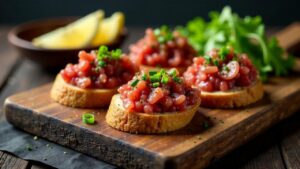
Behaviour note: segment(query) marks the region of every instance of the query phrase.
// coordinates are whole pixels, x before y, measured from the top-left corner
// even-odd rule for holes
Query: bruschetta
[[[246,54],[239,54],[235,53],[233,48],[229,47],[223,47],[225,48],[211,50],[208,54],[202,57],[195,57],[192,64],[183,75],[185,82],[190,86],[201,90],[201,97],[202,101],[201,105],[205,107],[222,108],[229,108],[240,107],[248,105],[257,101],[263,97],[264,91],[262,83],[258,75],[258,72],[253,64]]]
[[[148,74],[144,73],[136,75],[132,80],[118,89],[119,94],[114,95],[108,110],[106,117],[106,122],[112,127],[119,130],[132,133],[145,133],[150,134],[170,132],[184,127],[189,123],[195,114],[201,102],[199,90],[186,86],[182,78],[178,77],[174,70],[174,69],[168,72],[162,69],[159,71],[150,71]]]
[[[89,53],[82,51],[79,54],[79,64],[68,64],[65,69],[61,70],[57,76],[54,82],[53,86],[51,90],[51,97],[57,102],[64,105],[73,107],[84,108],[93,108],[104,107],[108,106],[113,95],[117,93],[117,88],[123,84],[129,81],[135,74],[135,70],[132,65],[131,62],[127,56],[121,53],[120,49],[109,51],[106,46],[101,46],[98,51],[92,51]]]
[[[167,26],[163,26],[160,28],[154,29],[154,30],[150,28],[145,31],[145,36],[136,43],[130,46],[130,51],[129,55],[132,60],[140,69],[142,71],[146,72],[150,70],[156,70],[161,68],[166,69],[175,68],[182,74],[186,70],[187,66],[192,65],[192,59],[198,54],[189,43],[187,39],[175,31],[172,32]]]

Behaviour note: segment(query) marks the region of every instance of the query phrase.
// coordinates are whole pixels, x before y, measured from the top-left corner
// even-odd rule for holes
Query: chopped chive
[[[154,31],[154,35],[157,36],[159,36],[161,32],[160,33],[160,29],[156,28]]]
[[[174,77],[178,74],[177,73],[176,69],[171,69],[173,70],[169,71],[169,75],[173,77]]]
[[[139,80],[137,79],[136,78],[133,82],[132,81],[130,85],[133,87],[134,87],[138,84]]]
[[[95,120],[95,118],[93,114],[88,113],[84,113],[82,116],[82,122],[86,124],[94,124]]]
[[[166,84],[167,84],[169,80],[168,76],[164,75],[161,80],[161,83]]]
[[[227,57],[228,53],[229,55],[229,51],[228,47],[224,47],[220,49],[218,53],[222,61],[223,60],[224,61]]]
[[[160,83],[158,82],[156,82],[152,84],[154,88],[155,86],[155,88],[158,87],[159,87]]]
[[[215,66],[219,66],[219,64],[218,60],[214,60],[213,62]]]
[[[115,49],[117,50],[112,50],[111,53],[112,58],[115,59],[119,59],[122,53],[122,50],[120,49]]]
[[[101,59],[107,57],[109,54],[108,47],[103,45],[104,46],[100,46],[98,50],[98,55],[97,56],[100,61]]]
[[[160,36],[159,36],[157,40],[158,40],[158,42],[162,44],[165,43],[166,39],[164,37]]]
[[[149,75],[151,76],[156,74],[158,72],[156,71],[149,71]]]
[[[147,80],[147,75],[145,74],[143,74],[141,78],[143,79],[141,80],[145,80],[143,81]]]
[[[206,55],[205,54],[204,58],[207,64],[211,64],[212,60],[212,58],[210,56]]]
[[[157,76],[153,75],[155,76],[150,76],[150,82],[152,83],[161,81],[160,80],[160,76]]]
[[[178,83],[181,83],[181,79],[178,77],[173,77],[173,80]]]
[[[228,66],[223,66],[223,70],[225,70],[227,72],[231,71],[230,70]]]
[[[106,66],[106,62],[102,60],[99,60],[98,65],[101,67],[105,67]]]

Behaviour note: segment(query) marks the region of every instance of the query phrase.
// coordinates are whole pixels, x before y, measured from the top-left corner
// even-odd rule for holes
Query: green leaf
[[[232,12],[231,7],[227,6],[220,12],[222,13],[213,11],[209,13],[210,21],[206,22],[200,17],[190,20],[185,27],[177,27],[180,33],[188,38],[188,42],[196,49],[199,54],[203,56],[212,49],[217,48],[222,48],[228,46],[232,46],[237,53],[246,53],[258,70],[262,79],[266,79],[270,74],[281,75],[287,74],[289,70],[291,70],[295,62],[293,56],[284,57],[284,50],[279,45],[275,38],[267,39],[265,33],[265,27],[260,16],[251,16],[241,17],[237,14]]]

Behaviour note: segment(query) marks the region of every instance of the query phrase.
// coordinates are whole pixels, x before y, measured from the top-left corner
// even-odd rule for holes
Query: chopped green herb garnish
[[[100,67],[105,67],[106,66],[106,62],[102,60],[100,60],[99,59],[98,64]]]
[[[178,83],[181,83],[181,79],[178,77],[173,77],[173,80]]]
[[[169,71],[169,75],[173,77],[174,77],[178,74],[177,73],[176,69],[173,69]]]
[[[214,60],[213,62],[215,66],[219,66],[219,61],[218,60]]]
[[[172,33],[169,28],[165,25],[161,26],[161,27],[154,30],[154,34],[156,37],[158,41],[158,42],[162,44],[167,42],[171,40],[173,40],[173,36]]]
[[[93,114],[88,113],[84,113],[82,116],[82,122],[86,124],[94,124],[95,122],[95,118]]]
[[[205,54],[204,58],[206,62],[206,64],[211,64],[212,62],[212,58],[210,56],[206,55]]]
[[[161,83],[166,84],[168,83],[169,79],[169,77],[165,75],[164,74],[161,80]]]
[[[158,82],[156,82],[152,84],[154,88],[155,87],[159,87],[160,83]]]
[[[103,60],[106,59],[113,59],[117,60],[120,59],[120,58],[122,54],[122,50],[120,49],[113,50],[109,51],[107,46],[102,45],[102,46],[99,47],[97,55],[98,65],[98,66],[103,67],[107,66],[106,65],[105,61]]]
[[[143,79],[141,80],[145,80],[143,81],[147,80],[147,75],[144,73],[141,78]]]
[[[230,70],[228,66],[223,66],[223,70],[225,70],[227,72],[231,71]]]
[[[151,76],[156,74],[158,72],[156,71],[149,71],[149,75]]]
[[[228,47],[222,47],[219,51],[218,53],[222,61],[223,59],[223,61],[226,60],[228,53],[229,55],[229,51]]]
[[[159,82],[160,80],[160,76],[156,75],[152,75],[151,77],[150,75],[150,82],[154,83],[155,82]]]
[[[119,59],[122,53],[122,50],[120,49],[115,49],[117,50],[112,50],[111,53],[112,58],[117,59]]]
[[[228,50],[226,50],[227,46],[231,46],[238,53],[246,53],[259,71],[262,80],[266,80],[268,76],[274,74],[277,76],[286,75],[293,67],[295,63],[295,57],[290,55],[288,57],[284,57],[285,53],[284,49],[280,46],[276,37],[267,38],[265,31],[265,26],[261,17],[262,16],[249,16],[241,17],[236,13],[233,12],[229,6],[225,6],[221,12],[212,11],[209,15],[210,19],[207,23],[204,18],[198,17],[190,21],[185,26],[176,28],[182,35],[187,37],[189,42],[200,55],[203,55],[213,49],[217,49],[224,48],[224,50],[220,50],[220,52],[222,59],[226,59]],[[266,66],[272,69],[265,69]]]
[[[104,58],[108,56],[109,55],[110,55],[109,51],[107,46],[100,46],[98,50],[98,60],[100,58]]]
[[[138,79],[134,79],[134,81],[132,81],[130,85],[133,87],[134,87],[138,84],[139,80]]]

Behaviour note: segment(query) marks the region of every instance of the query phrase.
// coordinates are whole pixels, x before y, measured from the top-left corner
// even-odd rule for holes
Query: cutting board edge
[[[114,142],[114,145],[107,145],[119,150],[124,150],[120,153],[128,154],[126,155],[129,156],[136,154],[135,157],[131,157],[133,160],[130,162],[138,161],[142,161],[143,165],[141,166],[139,162],[133,163],[129,163],[129,161],[121,162],[115,158],[106,159],[109,158],[110,151],[113,151],[115,153],[116,150],[112,150],[107,147],[107,148],[102,147],[101,152],[93,153],[87,149],[83,149],[79,148],[76,144],[69,144],[60,140],[55,139],[57,136],[46,136],[47,132],[42,131],[50,131],[52,128],[45,128],[41,129],[39,123],[44,120],[40,118],[47,118],[47,120],[52,120],[56,121],[58,127],[60,125],[68,126],[69,128],[68,132],[72,133],[74,131],[79,130],[75,135],[81,132],[86,133],[86,135],[92,135],[92,132],[81,127],[79,128],[75,125],[53,118],[54,117],[39,116],[37,112],[31,110],[13,103],[10,99],[17,95],[13,95],[7,98],[4,103],[4,109],[6,118],[9,123],[18,128],[29,133],[59,144],[73,149],[80,152],[104,161],[111,163],[120,167],[130,168],[134,167],[135,168],[166,168],[167,163],[169,163],[168,158],[155,153],[138,148],[112,138],[107,137],[103,134],[96,139],[101,141],[105,140],[105,142]],[[26,119],[21,119],[18,117],[25,117],[23,116],[19,116],[18,113],[23,113],[27,113]],[[38,126],[33,127],[25,122],[32,123]],[[74,141],[78,141],[78,138],[74,138]],[[99,145],[103,146],[103,144],[96,143]],[[30,122],[26,120],[31,118]],[[95,150],[95,148],[90,148],[91,150]],[[141,156],[145,159],[140,159]],[[129,153],[133,151],[136,153]],[[84,143],[80,144],[84,146]]]

